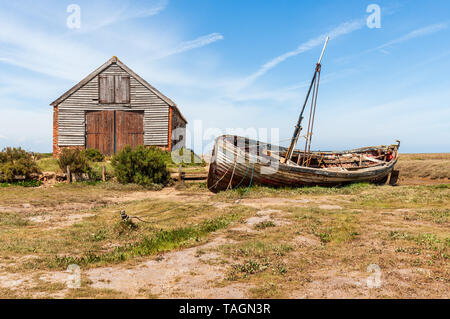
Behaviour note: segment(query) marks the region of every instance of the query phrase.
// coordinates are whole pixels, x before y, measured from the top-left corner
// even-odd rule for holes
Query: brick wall
[[[59,155],[60,151],[60,149],[58,146],[58,106],[54,106],[53,115],[53,157],[55,158]]]

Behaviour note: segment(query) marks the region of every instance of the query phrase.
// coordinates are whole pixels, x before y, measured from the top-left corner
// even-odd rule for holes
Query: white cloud
[[[446,130],[450,117],[450,103],[441,101],[449,101],[450,93],[440,88],[415,92],[415,96],[402,96],[385,102],[371,101],[371,99],[363,98],[359,100],[353,100],[351,104],[343,104],[325,112],[318,114],[315,126],[320,129],[315,131],[315,148],[325,150],[332,147],[339,148],[351,148],[363,146],[394,143],[395,139],[400,139],[402,143],[401,152],[414,152],[421,148],[423,152],[441,152],[448,148],[448,142],[443,142],[450,140],[450,130]]]
[[[163,53],[159,56],[156,58],[161,58],[177,54],[194,49],[202,47],[215,42],[223,39],[222,35],[218,33],[212,33],[207,35],[199,37],[193,40],[182,42],[172,50],[169,50]]]
[[[145,46],[138,50],[130,52],[129,47],[136,47],[136,38],[128,36],[133,28],[114,33],[114,38],[120,39],[120,47],[115,41],[109,42],[104,40],[112,36],[102,31],[92,32],[89,37],[96,45],[87,44],[84,37],[78,37],[76,32],[70,36],[65,32],[63,37],[60,32],[45,32],[41,29],[28,25],[23,19],[0,12],[0,62],[10,64],[36,72],[67,80],[78,81],[100,65],[113,55],[121,57],[120,53],[124,52],[128,55],[136,55],[134,61],[145,60],[145,69],[160,69],[161,59],[166,57],[202,47],[223,39],[222,35],[218,33],[213,33],[199,37],[193,40],[179,42],[177,35],[168,33],[162,34],[148,32],[142,33],[142,30],[136,30],[139,34],[140,42],[148,42],[151,46]],[[128,19],[132,17],[148,16],[159,12],[164,6],[154,9],[148,9],[147,11],[131,13],[119,19]],[[177,82],[180,78],[179,71],[177,75],[169,78]],[[165,73],[171,73],[170,69],[165,72],[158,72],[167,77]],[[157,57],[159,62],[151,62]],[[146,41],[142,41],[142,37],[146,37]],[[134,60],[127,57],[126,61]],[[107,24],[114,23],[110,20]],[[186,74],[182,77],[189,78]],[[65,27],[61,29],[66,32]]]
[[[402,43],[416,38],[425,36],[433,34],[444,30],[448,28],[448,23],[445,22],[443,23],[434,24],[416,29],[402,36],[395,39],[389,41],[376,47],[363,51],[359,53],[342,57],[337,59],[338,62],[350,62],[355,60],[359,56],[372,52],[376,51],[380,52],[385,55],[387,55],[390,53],[388,49],[394,46],[394,45]]]
[[[385,53],[387,51],[385,50],[381,50],[387,47],[390,47],[396,44],[398,44],[415,38],[432,34],[438,32],[447,28],[449,24],[445,23],[438,23],[440,24],[435,24],[420,28],[412,31],[403,36],[390,41],[377,47],[370,50],[368,51],[379,50],[380,50]]]
[[[160,0],[148,6],[137,5],[134,3],[121,2],[113,5],[109,2],[99,4],[93,3],[84,4],[81,8],[82,12],[82,27],[75,31],[78,33],[86,33],[96,31],[102,28],[115,24],[138,18],[144,18],[154,16],[163,11],[168,6],[168,0]],[[96,14],[89,14],[89,12],[93,12]]]
[[[0,144],[0,149],[1,149],[7,146],[21,146],[21,147],[31,151],[48,152],[51,148],[51,129],[52,125],[51,114],[51,109],[45,110],[35,110],[31,111],[19,110],[15,108],[0,108],[0,135],[1,139]]]
[[[106,60],[106,56],[96,50],[81,43],[62,38],[55,34],[48,34],[32,28],[21,21],[10,16],[0,13],[0,46],[1,50],[0,57],[1,61],[37,72],[64,79],[73,80],[79,79],[86,74],[87,68],[91,68],[97,65],[99,61]]]
[[[43,151],[51,151],[51,109],[47,104],[113,55],[117,55],[133,69],[178,104],[191,125],[198,119],[202,119],[205,127],[279,127],[281,139],[290,138],[298,113],[299,104],[303,101],[305,88],[309,85],[309,75],[301,82],[285,87],[279,87],[279,83],[268,83],[266,87],[261,83],[255,81],[272,69],[294,57],[322,45],[327,35],[334,39],[364,27],[364,20],[357,20],[344,23],[326,33],[304,42],[292,50],[269,60],[263,65],[254,66],[256,72],[246,77],[241,77],[232,71],[241,65],[238,59],[225,70],[221,55],[209,50],[194,50],[224,39],[221,33],[214,32],[195,38],[183,30],[162,26],[149,20],[121,22],[125,19],[155,16],[163,11],[164,5],[157,10],[155,5],[142,13],[129,5],[111,7],[97,19],[93,12],[82,5],[83,17],[90,11],[93,16],[87,17],[83,26],[96,31],[77,34],[67,29],[63,18],[60,28],[46,29],[44,24],[34,24],[33,20],[0,11],[0,63],[3,68],[0,77],[0,145],[20,145],[28,149]],[[355,101],[335,92],[331,84],[319,99],[318,125],[320,129],[313,143],[319,147],[330,145],[337,148],[363,145],[368,143],[389,142],[400,133],[398,137],[411,140],[420,137],[417,129],[422,118],[426,120],[424,128],[432,128],[432,135],[444,131],[448,122],[448,112],[439,114],[437,106],[433,111],[433,116],[419,110],[405,109],[418,93],[414,91],[410,101],[394,103],[388,108],[365,109],[364,101]],[[436,32],[446,27],[441,24],[423,28],[392,41],[378,49],[383,50],[397,43]],[[328,71],[322,75],[321,85],[361,71],[363,65],[352,65],[352,69]],[[399,114],[386,119],[386,114],[392,114],[389,108],[407,113],[408,121]],[[182,54],[193,49],[193,58],[186,62]],[[394,99],[400,99],[405,93],[399,92]],[[22,68],[7,68],[6,64],[15,65]],[[368,130],[372,123],[378,123],[375,128]],[[362,89],[355,82],[355,90]],[[356,133],[352,126],[357,123]],[[412,122],[415,130],[409,127]],[[42,73],[36,74],[26,70]]]
[[[342,35],[348,34],[361,28],[365,25],[363,20],[357,20],[343,23],[337,27],[328,32],[317,37],[309,40],[301,44],[294,50],[285,53],[271,60],[260,67],[256,72],[251,75],[243,82],[243,86],[246,86],[253,82],[257,79],[276,66],[289,58],[293,57],[310,50],[324,43],[326,37],[329,36],[331,40],[332,40]]]
[[[308,88],[312,80],[306,80],[299,83],[285,87],[277,88],[257,88],[253,89],[249,88],[235,93],[228,97],[233,101],[240,101],[263,100],[270,100],[282,103],[288,102],[298,103],[304,99],[306,93],[304,89]],[[321,76],[320,83],[321,87],[326,84],[355,74],[361,70],[353,68],[349,69],[341,69],[339,72],[327,73]]]

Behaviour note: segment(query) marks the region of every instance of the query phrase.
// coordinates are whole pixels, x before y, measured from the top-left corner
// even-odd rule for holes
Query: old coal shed
[[[53,154],[56,158],[63,147],[84,149],[95,148],[108,156],[121,150],[127,145],[134,147],[138,145],[153,145],[169,151],[185,146],[186,120],[175,103],[152,86],[128,67],[116,57],[113,57],[49,105],[53,106]]]

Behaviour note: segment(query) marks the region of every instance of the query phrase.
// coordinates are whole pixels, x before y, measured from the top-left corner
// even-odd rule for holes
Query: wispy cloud
[[[440,59],[441,70],[448,70],[448,44],[443,41],[434,43],[439,52],[423,49],[419,40],[448,28],[446,24],[432,24],[440,21],[427,20],[430,26],[395,35],[395,31],[411,22],[398,20],[396,27],[364,31],[365,19],[351,21],[323,29],[309,38],[295,40],[295,44],[267,57],[264,64],[246,59],[250,55],[261,55],[260,46],[250,47],[243,57],[240,45],[248,38],[255,37],[260,41],[260,35],[273,27],[281,18],[268,26],[262,17],[249,32],[242,33],[232,24],[222,24],[220,30],[210,29],[217,25],[201,15],[191,21],[195,11],[184,16],[185,7],[173,4],[175,10],[168,10],[168,2],[164,0],[141,1],[121,0],[76,1],[82,8],[82,30],[69,30],[66,26],[66,5],[47,0],[36,2],[24,1],[0,3],[0,148],[7,145],[19,145],[31,150],[47,151],[51,150],[51,109],[47,104],[113,55],[117,55],[139,74],[180,105],[182,111],[192,125],[196,119],[201,119],[205,130],[209,128],[245,127],[280,128],[281,139],[290,138],[298,113],[298,109],[310,82],[309,71],[303,78],[287,70],[282,81],[269,78],[271,70],[294,61],[306,52],[319,51],[327,34],[333,40],[344,35],[355,36],[350,47],[335,46],[333,55],[376,47],[372,50],[388,53],[394,47],[408,41],[415,42],[421,53],[420,63],[432,63],[426,58]],[[407,68],[395,71],[395,67],[378,70],[379,64],[355,59],[348,68],[330,64],[322,73],[318,113],[318,129],[315,145],[321,148],[340,148],[387,142],[398,136],[405,145],[420,142],[412,151],[421,150],[420,145],[427,145],[416,127],[423,127],[435,141],[435,152],[448,148],[449,137],[447,128],[449,119],[448,95],[445,90],[448,80],[442,72],[436,72],[439,89],[429,93],[426,85],[426,97],[417,99],[420,89],[417,84],[429,79],[435,68],[417,68],[411,61]],[[252,5],[230,4],[235,9],[247,9],[246,14],[254,14]],[[347,130],[345,123],[359,123],[357,129],[365,134],[354,135],[355,129]],[[306,12],[291,23],[300,29]],[[340,19],[347,13],[337,12],[331,18]],[[231,22],[233,9],[223,15]],[[311,30],[319,28],[323,24],[312,22]],[[376,71],[386,72],[376,80],[368,75],[378,76]],[[395,116],[385,120],[386,109]],[[372,42],[380,36],[386,37],[378,43]],[[336,122],[342,123],[342,129],[336,129]],[[378,124],[369,131],[366,126]],[[215,50],[202,50],[208,45]],[[267,81],[257,80],[266,75]],[[204,30],[193,34],[191,30]],[[392,99],[399,102],[387,104]],[[284,16],[281,10],[276,16]],[[188,59],[182,58],[188,52]]]
[[[366,98],[356,101],[355,105],[335,107],[334,112],[323,112],[318,119],[318,124],[321,133],[316,135],[316,144],[321,149],[326,149],[331,147],[348,148],[358,147],[364,145],[376,145],[382,143],[388,143],[397,139],[402,141],[401,152],[414,152],[414,146],[419,147],[424,151],[430,151],[434,152],[445,149],[443,141],[447,141],[450,137],[450,132],[447,128],[450,115],[450,109],[447,102],[443,108],[443,101],[449,101],[449,93],[437,87],[433,90],[417,90],[413,96],[403,96],[383,102],[373,101]],[[352,123],[352,130],[340,130],[337,135],[336,123]],[[427,135],[416,128],[427,128]],[[354,134],[354,132],[365,132],[362,134]],[[372,119],[384,119],[376,122]],[[422,105],[427,105],[426,109]],[[390,114],[387,118],[386,113]]]
[[[304,99],[305,93],[305,89],[309,87],[311,80],[306,80],[286,87],[266,89],[268,88],[261,88],[244,90],[235,94],[230,97],[230,100],[235,102],[244,101],[270,100],[282,103],[290,102],[294,103],[298,103]],[[350,68],[348,69],[342,69],[337,72],[325,74],[321,77],[320,85],[325,85],[331,82],[348,77],[361,71],[355,68]]]
[[[384,54],[387,51],[382,49],[384,49],[392,46],[415,38],[433,34],[442,30],[447,29],[448,25],[447,23],[438,23],[440,24],[435,24],[420,28],[412,31],[403,36],[400,37],[383,44],[372,49],[368,50],[369,51],[381,50]]]
[[[121,52],[130,52],[126,48],[136,46],[136,37],[131,37],[125,32],[118,32],[115,37],[121,40],[122,46],[118,47],[115,43],[105,43],[102,31],[91,32],[90,37],[102,45],[89,45],[80,37],[67,36],[67,32],[61,37],[61,31],[65,32],[65,28],[51,32],[44,32],[24,22],[21,18],[0,12],[0,63],[5,63],[58,78],[73,81],[79,80],[93,69],[102,63],[113,54],[120,56]],[[223,35],[219,33],[211,33],[192,40],[177,43],[176,36],[168,32],[162,36],[156,33],[147,32],[143,35],[152,46],[148,48],[142,48],[150,58],[155,57],[159,59],[202,47],[223,39]],[[141,11],[135,9],[127,9],[128,13],[119,18],[123,20],[133,17],[149,16],[160,12],[167,5],[167,1],[159,1],[160,5]],[[103,26],[118,22],[114,14],[109,21],[103,22]],[[99,28],[86,22],[86,26],[82,28]],[[146,68],[152,68],[148,64]]]
[[[159,56],[156,58],[161,58],[177,54],[208,45],[215,42],[223,39],[225,37],[219,33],[212,33],[207,35],[199,37],[193,40],[187,41],[181,43],[173,49],[167,51],[163,53]]]
[[[362,28],[364,25],[364,20],[360,19],[361,20],[357,20],[343,23],[337,27],[328,32],[321,35],[315,38],[309,40],[301,44],[294,50],[285,53],[271,60],[260,67],[256,72],[251,75],[243,82],[243,86],[246,86],[250,84],[270,70],[289,58],[293,57],[310,50],[324,43],[325,38],[328,36],[332,39],[336,38],[342,35],[348,34],[352,32]]]
[[[16,108],[1,108],[0,110],[0,149],[1,149],[7,146],[20,146],[30,151],[48,150],[48,144],[51,139],[51,131],[48,129],[36,129],[41,125],[48,128],[51,127],[51,109],[44,110],[40,109],[34,110],[23,110]]]
[[[94,49],[70,39],[62,39],[55,34],[48,34],[25,25],[12,17],[0,13],[0,48],[2,49],[0,55],[0,61],[6,63],[22,67],[37,72],[60,78],[72,80],[79,79],[85,72],[81,71],[84,69],[83,64],[90,64],[89,67],[95,66],[95,61],[101,61],[105,57]],[[83,57],[84,62],[78,58]],[[86,57],[89,61],[85,61]]]
[[[128,14],[128,18],[139,18],[152,16],[158,14],[166,8],[169,2],[168,0],[160,0],[155,6],[148,8],[140,8],[142,7],[131,9],[129,16]]]
[[[95,10],[96,14],[88,17],[79,30],[74,31],[78,33],[83,33],[92,32],[111,25],[122,22],[139,18],[144,18],[154,16],[165,10],[168,4],[169,0],[159,0],[150,7],[124,3],[121,7],[115,6],[113,12],[110,8],[108,4],[101,6],[101,10]]]

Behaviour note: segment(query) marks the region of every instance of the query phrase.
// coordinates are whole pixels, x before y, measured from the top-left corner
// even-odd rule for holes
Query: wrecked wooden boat
[[[212,154],[207,182],[208,189],[215,192],[253,185],[262,185],[276,187],[325,186],[341,185],[356,182],[385,183],[397,162],[399,143],[387,146],[366,147],[345,151],[313,152],[307,153],[298,150],[294,151],[291,159],[283,164],[282,160],[289,149],[261,142],[242,137],[229,135],[223,135],[216,139]]]
[[[311,144],[316,110],[321,68],[321,61],[329,39],[327,36],[318,62],[294,131],[289,148],[269,144],[239,136],[227,135],[220,136],[216,139],[212,154],[207,182],[208,189],[215,192],[254,185],[263,185],[277,187],[293,187],[318,185],[323,186],[332,186],[358,182],[385,183],[391,173],[392,175],[390,183],[398,177],[398,172],[392,173],[398,158],[398,150],[400,143],[384,146],[366,147],[345,151],[333,151],[329,152],[317,151],[311,151]],[[310,107],[308,124],[305,136],[305,145],[303,151],[295,148],[302,129],[303,114],[310,99]]]

